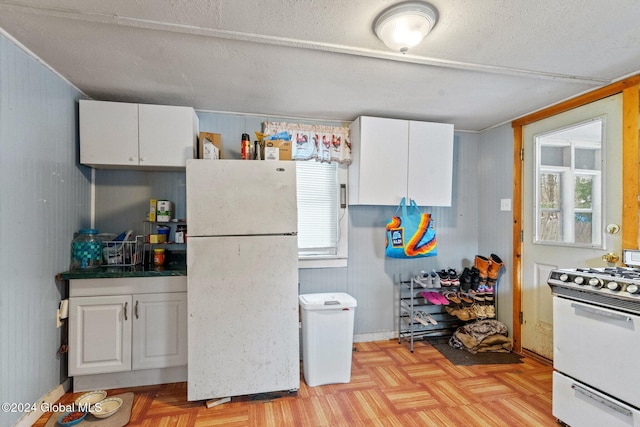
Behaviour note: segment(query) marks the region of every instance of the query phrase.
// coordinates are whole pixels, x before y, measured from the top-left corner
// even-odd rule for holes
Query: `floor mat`
[[[520,356],[514,353],[493,353],[489,352],[485,353],[478,353],[474,354],[462,349],[457,349],[449,346],[448,342],[428,342],[434,347],[446,358],[455,365],[469,366],[472,365],[505,364],[523,363]]]

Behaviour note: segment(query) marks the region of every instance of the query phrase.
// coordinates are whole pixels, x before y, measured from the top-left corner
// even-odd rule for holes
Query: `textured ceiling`
[[[93,99],[192,106],[197,109],[350,121],[360,114],[453,123],[458,130],[480,131],[640,71],[640,1],[632,0],[431,0],[439,13],[438,23],[423,43],[405,55],[390,52],[371,30],[374,18],[397,0],[63,0],[0,0],[0,28]]]

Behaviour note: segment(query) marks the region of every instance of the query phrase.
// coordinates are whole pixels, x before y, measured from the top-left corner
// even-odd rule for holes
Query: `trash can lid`
[[[349,308],[356,307],[358,302],[351,296],[345,293],[315,293],[313,294],[307,294],[299,295],[299,302],[303,309],[310,310],[325,310]]]

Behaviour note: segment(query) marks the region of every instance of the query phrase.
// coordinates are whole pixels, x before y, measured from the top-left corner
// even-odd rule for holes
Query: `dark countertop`
[[[56,280],[85,279],[118,278],[152,277],[171,276],[187,276],[186,259],[186,253],[181,253],[181,251],[176,251],[171,254],[171,258],[162,266],[158,267],[146,264],[122,267],[106,266],[98,268],[79,270],[71,270],[60,273],[56,276]]]
[[[59,274],[55,277],[59,280],[83,279],[118,278],[153,277],[168,276],[186,276],[187,272],[186,265],[171,265],[159,267],[142,265],[123,267],[103,267],[91,269],[66,271]]]

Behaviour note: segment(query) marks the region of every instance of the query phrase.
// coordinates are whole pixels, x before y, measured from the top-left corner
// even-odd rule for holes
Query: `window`
[[[598,247],[602,246],[602,169],[604,164],[602,156],[603,151],[602,142],[603,118],[597,118],[589,121],[542,135],[536,136],[536,175],[537,179],[536,194],[536,224],[535,243]]]
[[[345,194],[341,194],[341,184],[346,184],[346,168],[342,167],[336,163],[324,163],[312,161],[298,161],[296,166],[297,174],[298,218],[298,240],[300,267],[305,268],[340,266],[346,266],[347,248],[347,212]],[[346,207],[341,207],[344,201]]]

